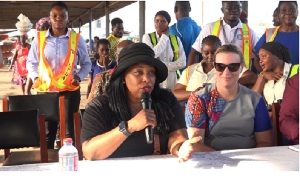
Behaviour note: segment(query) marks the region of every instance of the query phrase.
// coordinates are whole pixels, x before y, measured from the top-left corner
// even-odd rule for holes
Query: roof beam
[[[13,4],[1,3],[1,6],[15,7],[19,8],[20,7],[27,7],[34,8],[49,9],[50,11],[50,7],[48,6],[33,5],[27,4]],[[79,8],[75,7],[68,7],[70,11],[71,10],[87,10],[90,8],[81,8],[77,7]]]
[[[97,8],[103,5],[105,3],[103,1],[99,3],[93,7],[85,11],[85,12],[75,19],[69,22],[70,23],[77,21],[77,20],[86,15],[89,14],[89,11]]]

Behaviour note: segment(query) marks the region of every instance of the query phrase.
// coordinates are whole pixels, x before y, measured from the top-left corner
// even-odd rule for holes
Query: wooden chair
[[[274,146],[283,146],[283,136],[281,132],[280,133],[279,122],[279,117],[280,107],[280,103],[273,103],[272,106],[272,118],[274,133]]]
[[[60,136],[62,141],[66,136],[66,128],[65,109],[64,96],[59,96],[59,93],[46,93],[48,94],[28,95],[22,95],[8,96],[8,99],[3,99],[3,111],[11,111],[22,110],[35,109],[39,109],[40,114],[43,114],[45,117],[45,121],[59,121],[60,123]],[[61,142],[61,146],[63,146],[63,142]]]
[[[76,113],[73,114],[74,118],[74,127],[75,147],[77,148],[78,152],[79,160],[83,160],[83,156],[82,147],[80,139],[81,130],[82,124],[81,119],[83,116],[85,109],[80,109],[80,112]]]
[[[36,109],[32,110],[12,111],[4,112],[0,112],[0,149],[4,149],[6,150],[4,155],[5,159],[2,166],[14,165],[27,164],[38,163],[42,162],[43,163],[48,163],[48,155],[46,141],[45,124],[45,120],[44,115],[39,115],[39,111]],[[20,152],[10,152],[10,149],[21,148],[24,147],[40,147],[39,153],[37,157],[33,159],[32,155],[26,153],[20,156]],[[7,158],[13,153],[17,153],[19,155],[17,159],[12,160]]]

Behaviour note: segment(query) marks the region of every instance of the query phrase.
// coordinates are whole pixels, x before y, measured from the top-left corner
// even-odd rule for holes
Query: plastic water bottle
[[[65,138],[63,141],[64,145],[60,148],[59,153],[59,162],[60,170],[63,171],[77,171],[78,169],[78,152],[76,148],[72,145],[72,138]]]

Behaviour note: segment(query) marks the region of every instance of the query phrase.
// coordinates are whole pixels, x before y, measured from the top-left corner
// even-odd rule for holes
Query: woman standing
[[[278,13],[279,11],[278,17],[281,24],[275,28],[269,29],[267,29],[265,34],[261,37],[257,44],[256,43],[255,49],[257,56],[258,57],[254,60],[255,62],[255,67],[260,70],[257,71],[261,72],[262,71],[261,67],[259,65],[258,53],[263,44],[267,42],[275,41],[280,43],[288,48],[292,55],[292,57],[290,63],[293,64],[299,64],[299,27],[296,23],[296,22],[298,15],[298,6],[297,1],[280,1],[278,7]]]
[[[152,48],[155,54],[155,58],[160,60],[167,66],[168,70],[168,75],[167,79],[160,84],[161,88],[174,89],[173,88],[177,82],[177,79],[181,76],[176,71],[186,66],[186,58],[184,50],[182,43],[178,37],[174,35],[170,35],[168,26],[171,21],[170,15],[165,11],[160,11],[155,14],[154,23],[156,31],[148,34],[143,34],[143,43],[145,43]]]
[[[19,49],[17,49],[14,55],[13,59],[9,68],[9,72],[10,71],[12,70],[12,66],[14,63],[14,72],[13,74],[12,83],[16,85],[21,85],[21,89],[24,96],[25,94],[25,87],[27,79],[28,72],[26,66],[26,62],[30,47],[30,43],[29,45],[26,41],[27,40],[27,36],[26,34],[22,34],[20,37],[20,45]]]

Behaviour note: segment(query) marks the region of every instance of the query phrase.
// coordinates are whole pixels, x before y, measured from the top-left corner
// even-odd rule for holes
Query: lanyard
[[[223,35],[224,33],[225,42],[226,44],[230,44],[234,42],[238,29],[237,27],[236,31],[235,29],[234,36],[231,42],[230,43],[226,35],[224,27],[222,25]]]

